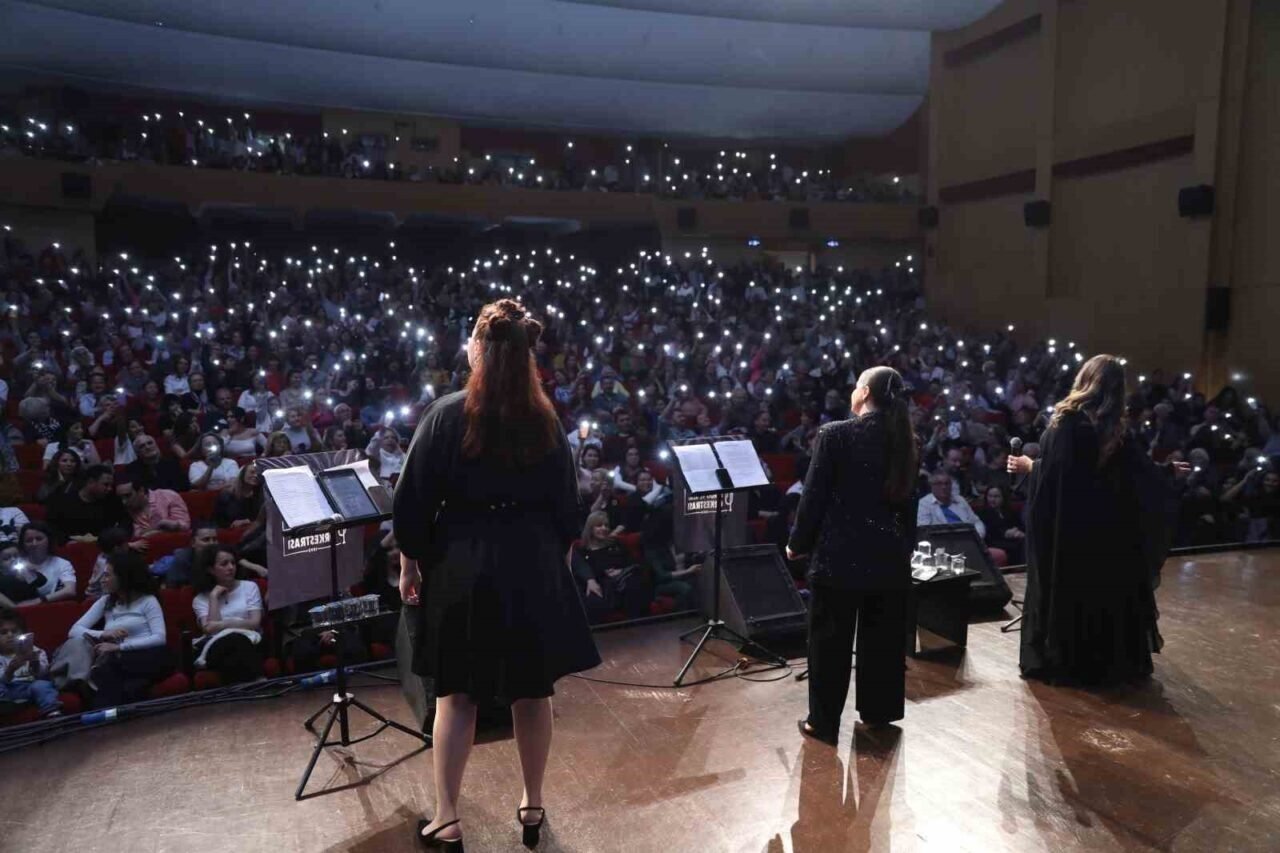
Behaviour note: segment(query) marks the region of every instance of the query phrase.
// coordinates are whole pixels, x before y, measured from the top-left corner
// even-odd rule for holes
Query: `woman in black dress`
[[[1169,541],[1167,518],[1168,477],[1152,464],[1125,428],[1125,372],[1115,356],[1097,355],[1084,363],[1068,396],[1058,403],[1040,442],[1041,454],[1034,462],[1023,456],[1009,457],[1010,472],[1030,475],[1027,549],[1028,567],[1020,657],[1022,675],[1052,681],[1061,679],[1089,684],[1106,684],[1134,680],[1152,673],[1152,653],[1160,648],[1154,590]],[[1187,463],[1172,463],[1175,476],[1186,476]]]
[[[910,554],[915,540],[916,514],[913,497],[918,458],[901,375],[889,367],[870,368],[860,376],[851,398],[852,419],[828,423],[819,430],[787,551],[789,560],[811,553],[808,574],[811,589],[809,639],[809,715],[799,723],[801,734],[835,745],[849,686],[856,629],[858,654],[856,704],[862,723],[884,726],[904,716],[906,611],[910,582]]]
[[[524,796],[517,814],[527,845],[536,844],[543,817],[541,787],[551,743],[553,683],[564,675],[589,669],[601,663],[566,559],[581,520],[576,468],[559,420],[538,379],[533,352],[542,328],[516,300],[503,299],[482,308],[466,350],[472,371],[466,390],[442,397],[428,409],[416,431],[395,494],[394,533],[402,551],[400,589],[405,604],[419,604],[414,671],[433,680],[437,702],[432,744],[438,813],[418,826],[423,844],[461,849],[457,805],[462,777],[474,737],[477,702],[510,702],[523,773]]]

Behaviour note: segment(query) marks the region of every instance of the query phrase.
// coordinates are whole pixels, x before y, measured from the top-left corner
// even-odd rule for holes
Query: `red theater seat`
[[[156,533],[145,538],[147,549],[144,556],[148,563],[152,563],[161,558],[169,555],[189,545],[191,541],[191,533],[184,531]]]
[[[761,459],[767,464],[772,474],[772,481],[785,488],[797,480],[796,469],[796,458],[793,454],[783,453],[761,454]]]
[[[250,526],[241,526],[232,528],[219,528],[217,532],[218,542],[224,545],[237,545],[241,541],[248,530]]]
[[[35,503],[22,503],[18,508],[32,521],[44,521],[47,517],[47,509],[43,504]]]
[[[36,502],[40,488],[43,482],[44,472],[36,470],[18,470],[16,475],[24,500],[30,502]]]
[[[193,522],[213,519],[218,493],[217,491],[201,491],[185,491],[179,493],[187,506]]]
[[[94,441],[95,447],[102,463],[108,465],[113,465],[115,457],[115,439],[109,438],[101,438]]]
[[[99,553],[97,543],[69,542],[59,550],[59,555],[71,563],[75,572],[77,580],[77,596],[83,596]]]
[[[43,463],[44,447],[34,443],[25,443],[14,448],[20,469],[29,470],[43,470]]]

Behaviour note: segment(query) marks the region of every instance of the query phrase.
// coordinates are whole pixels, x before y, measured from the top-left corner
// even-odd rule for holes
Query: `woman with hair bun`
[[[525,790],[516,815],[526,846],[536,846],[544,818],[542,785],[551,744],[554,683],[562,676],[600,664],[567,557],[581,520],[576,468],[563,429],[538,377],[534,352],[542,328],[515,299],[502,299],[481,309],[466,350],[471,370],[466,389],[437,399],[425,413],[412,440],[395,493],[394,535],[401,548],[400,591],[405,604],[418,606],[414,671],[433,680],[437,706],[432,737],[437,809],[434,817],[418,823],[419,840],[424,846],[462,850],[458,803],[462,778],[474,738],[477,703],[510,702]]]

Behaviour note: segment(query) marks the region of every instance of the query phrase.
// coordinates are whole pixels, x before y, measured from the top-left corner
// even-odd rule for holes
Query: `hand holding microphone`
[[[1033,460],[1022,454],[1023,443],[1022,439],[1015,437],[1010,440],[1010,452],[1007,460],[1006,469],[1010,473],[1024,478],[1031,473],[1033,466]],[[1023,480],[1021,479],[1012,485],[1016,489],[1022,485]]]

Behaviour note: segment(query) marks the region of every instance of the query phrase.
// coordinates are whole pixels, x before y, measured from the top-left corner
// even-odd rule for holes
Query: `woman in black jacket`
[[[863,372],[851,397],[852,419],[827,424],[819,431],[787,551],[789,560],[810,554],[808,576],[811,588],[809,646],[809,718],[800,721],[800,733],[834,745],[850,682],[855,626],[858,652],[856,706],[863,723],[883,726],[904,716],[906,609],[910,583],[910,554],[915,538],[915,509],[912,497],[918,459],[901,375],[882,365]]]

